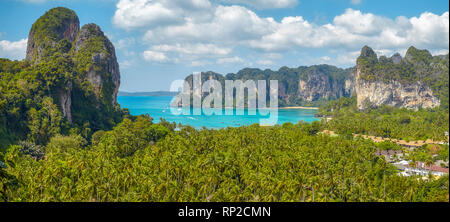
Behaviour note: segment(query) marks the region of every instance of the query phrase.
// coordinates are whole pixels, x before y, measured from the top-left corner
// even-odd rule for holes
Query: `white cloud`
[[[387,18],[377,16],[371,13],[363,14],[360,10],[347,9],[345,13],[341,15],[335,17],[332,24],[336,27],[341,28],[350,33],[356,34],[371,35],[378,33],[383,30],[385,26],[389,26],[392,25],[393,21]]]
[[[189,66],[196,67],[200,67],[205,66],[210,64],[211,63],[205,60],[194,60],[196,61],[191,61],[191,64],[190,62]]]
[[[201,11],[208,10],[211,6],[210,0],[134,0],[120,0],[117,4],[117,9],[113,18],[113,23],[120,27],[128,29],[146,27],[165,26],[169,25],[180,24],[184,22],[186,17],[192,16]]]
[[[364,45],[368,45],[378,49],[393,49],[406,48],[412,45],[420,48],[435,49],[449,48],[449,33],[448,12],[438,15],[426,12],[419,17],[405,18],[407,17],[399,17],[394,20],[369,13],[364,14],[357,10],[347,9],[345,13],[334,18],[333,23],[318,26],[305,20],[301,17],[285,17],[273,32],[260,38],[251,41],[251,47],[258,48],[267,51],[281,51],[290,49],[295,46],[306,48],[345,48],[349,50],[359,49]]]
[[[185,17],[185,23],[176,25],[159,27],[151,29],[145,35],[144,40],[151,43],[166,42],[209,42],[213,41],[217,43],[236,45],[236,43],[257,38],[263,35],[271,33],[276,23],[272,18],[260,18],[256,13],[241,6],[222,6],[220,5],[204,13],[209,14],[211,18],[206,20],[202,18],[190,17]]]
[[[360,50],[355,51],[349,52],[338,53],[336,59],[332,59],[329,64],[332,64],[337,66],[346,65],[350,65],[352,66],[356,64],[356,60],[357,58],[360,54]]]
[[[217,64],[221,64],[238,63],[243,63],[244,61],[243,59],[237,56],[233,56],[235,57],[221,58],[217,60]]]
[[[320,60],[324,61],[326,63],[330,61],[332,59],[328,56],[322,56],[324,57],[320,57]]]
[[[273,61],[269,60],[258,60],[256,63],[260,65],[269,66],[269,65],[273,65],[275,63]]]
[[[196,44],[186,44],[160,45],[156,45],[152,47],[152,50],[156,51],[165,52],[174,52],[180,54],[190,56],[188,55],[201,56],[220,56],[227,55],[231,52],[231,48],[222,48],[212,44],[203,44],[200,43]]]
[[[134,38],[130,37],[131,38],[126,38],[118,40],[114,45],[115,45],[117,49],[124,49],[129,47],[135,44],[136,42]]]
[[[356,64],[356,60],[357,58],[360,54],[360,50],[347,52],[348,51],[342,50],[335,50],[337,51],[332,50],[325,56],[319,56],[317,57],[313,56],[309,56],[307,55],[302,57],[297,61],[302,65],[308,65],[325,64],[334,65],[340,67],[348,67],[353,66]]]
[[[142,40],[146,44],[149,51],[159,55],[159,60],[167,60],[164,56],[179,59],[191,63],[192,61],[215,60],[229,58],[240,55],[233,49],[238,48],[251,51],[254,55],[258,55],[259,63],[268,64],[278,58],[267,57],[271,54],[280,55],[286,52],[302,51],[315,48],[339,51],[343,55],[331,57],[331,62],[341,63],[353,61],[356,57],[350,58],[354,52],[359,51],[364,45],[368,45],[384,53],[392,53],[405,50],[412,45],[432,51],[449,49],[449,13],[445,12],[441,15],[425,12],[419,16],[409,18],[402,16],[393,19],[348,8],[343,14],[336,16],[329,24],[319,25],[305,19],[301,16],[288,16],[279,21],[269,17],[261,17],[251,10],[245,7],[237,5],[223,5],[204,0],[119,0],[113,20],[114,24],[127,30],[134,29],[146,32]],[[247,1],[247,5],[260,3],[264,1]],[[245,4],[239,0],[226,0],[230,2]]]
[[[144,59],[148,61],[155,62],[163,63],[165,62],[169,62],[169,59],[164,53],[155,51],[148,50],[143,53],[143,55]]]
[[[282,54],[278,53],[267,53],[263,54],[263,57],[270,59],[281,59],[283,57]]]
[[[432,13],[426,12],[422,13],[420,17],[412,17],[410,20],[412,27],[410,30],[406,30],[407,33],[406,38],[408,42],[408,40],[415,43],[418,47],[435,48],[449,48],[449,11],[440,16]]]
[[[431,54],[436,56],[437,55],[445,55],[449,53],[449,49],[443,49],[441,50],[435,50],[431,52]]]
[[[258,9],[262,9],[281,8],[290,8],[294,7],[298,4],[298,0],[222,0],[222,2],[236,4],[241,4],[249,6]]]
[[[130,60],[121,60],[123,61],[119,61],[120,68],[122,69],[126,69],[132,67],[134,65],[134,61]]]
[[[350,0],[351,4],[357,5],[361,3],[362,0]]]
[[[6,58],[16,60],[20,60],[25,58],[27,45],[27,39],[21,39],[21,40],[14,42],[13,42],[6,40],[0,40],[0,58]]]

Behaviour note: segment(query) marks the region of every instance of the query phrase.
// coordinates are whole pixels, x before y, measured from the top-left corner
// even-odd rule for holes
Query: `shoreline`
[[[313,110],[317,110],[320,108],[318,107],[313,107],[297,106],[294,106],[290,107],[279,107],[279,109],[304,109]]]

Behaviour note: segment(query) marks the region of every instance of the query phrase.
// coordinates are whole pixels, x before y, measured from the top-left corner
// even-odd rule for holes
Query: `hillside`
[[[386,63],[398,73],[383,68],[385,58],[377,56],[370,48],[364,47],[356,67],[346,70],[326,65],[292,68],[284,67],[277,71],[253,69],[245,69],[235,74],[222,75],[211,72],[204,73],[202,81],[209,79],[225,80],[252,79],[279,80],[281,105],[316,104],[339,98],[321,107],[320,113],[333,118],[311,123],[300,122],[264,127],[255,124],[248,126],[198,130],[186,125],[170,123],[162,119],[156,124],[149,115],[131,116],[117,104],[120,75],[114,47],[97,25],[89,23],[80,28],[78,18],[73,11],[65,8],[56,8],[49,11],[35,22],[31,28],[26,59],[22,61],[0,60],[0,148],[7,148],[0,151],[0,202],[15,202],[197,202],[419,202],[426,201],[449,202],[449,176],[445,175],[440,177],[418,175],[403,176],[389,160],[377,154],[380,150],[401,149],[394,144],[378,143],[351,134],[371,135],[408,140],[442,140],[449,127],[448,107],[442,110],[446,94],[448,100],[448,57],[431,57],[424,51],[412,49],[405,58],[396,56]],[[375,84],[394,84],[411,94],[408,98],[371,100],[373,96],[369,94],[362,110],[357,106],[358,87]],[[448,167],[448,143],[422,147],[409,156],[403,156],[411,165],[420,162],[433,163],[439,161]],[[422,91],[408,91],[412,84],[422,85],[429,97],[439,99],[441,108],[412,110],[428,104],[416,101]],[[396,87],[382,89],[392,93],[376,95],[381,98],[391,98]],[[334,130],[340,135],[323,134],[323,130]],[[398,67],[411,68],[411,72],[405,72]]]
[[[378,57],[376,53],[368,46],[364,46],[354,68],[343,69],[328,65],[303,66],[296,68],[281,67],[278,71],[249,68],[242,69],[236,74],[232,73],[224,75],[209,71],[202,73],[202,82],[212,79],[219,80],[224,88],[224,80],[266,80],[267,84],[271,80],[278,80],[279,102],[279,107],[302,105],[317,106],[326,104],[328,101],[356,95],[359,109],[370,107],[377,107],[384,104],[400,108],[414,109],[439,107],[448,108],[449,62],[448,54],[444,56],[433,56],[426,50],[419,50],[413,47],[409,48],[404,59],[397,53],[390,58],[383,56]],[[192,74],[185,79],[192,83]]]
[[[352,94],[353,77],[351,75],[351,69],[343,69],[328,65],[315,65],[310,67],[302,66],[295,68],[282,67],[277,72],[269,69],[264,70],[253,68],[246,68],[241,70],[235,74],[231,73],[224,75],[213,72],[202,72],[202,82],[212,79],[219,80],[225,87],[224,80],[267,80],[267,92],[268,92],[270,80],[278,80],[279,98],[279,107],[301,105],[318,105],[323,104],[330,100],[337,99],[343,97],[350,97]],[[185,79],[189,82],[192,82],[192,74]]]
[[[376,53],[370,48],[366,46],[362,49],[360,57],[357,59],[356,72],[355,88],[358,104],[358,108],[363,109],[368,106],[377,107],[384,104],[402,108],[408,108],[413,109],[438,107],[442,105],[442,108],[448,108],[449,62],[448,54],[445,56],[433,56],[426,50],[419,50],[413,47],[408,48],[404,59],[397,53],[390,58],[383,56],[377,57]]]
[[[120,73],[114,47],[98,26],[94,24],[86,24],[80,30],[78,17],[73,10],[59,7],[49,10],[33,24],[29,34],[26,58],[24,61],[12,61],[5,59],[0,59],[0,147],[21,140],[27,140],[37,144],[44,144],[54,135],[61,133],[79,132],[88,137],[94,132],[101,129],[110,129],[117,123],[121,121],[123,114],[117,101],[117,95],[120,83]]]

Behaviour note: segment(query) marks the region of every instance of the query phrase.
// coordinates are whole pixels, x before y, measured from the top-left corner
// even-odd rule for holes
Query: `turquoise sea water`
[[[133,116],[134,115],[149,114],[154,120],[154,122],[159,122],[161,116],[168,121],[179,123],[197,128],[207,127],[208,128],[224,128],[229,126],[236,127],[258,123],[261,118],[266,119],[270,117],[266,115],[260,115],[257,111],[257,115],[237,115],[227,116],[229,115],[214,115],[208,116],[203,114],[201,115],[173,115],[170,111],[169,105],[173,97],[163,96],[141,96],[137,97],[119,96],[118,101],[122,108],[128,108]],[[305,122],[312,122],[319,119],[313,117],[317,110],[297,109],[278,109],[278,124],[282,124],[286,122],[296,123],[301,120]]]

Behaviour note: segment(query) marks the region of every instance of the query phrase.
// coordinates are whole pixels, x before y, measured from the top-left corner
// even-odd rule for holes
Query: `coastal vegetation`
[[[352,134],[371,135],[406,140],[445,140],[449,127],[448,102],[442,101],[448,93],[448,77],[442,79],[430,78],[430,85],[436,84],[436,94],[441,96],[441,105],[433,108],[411,110],[383,105],[375,108],[358,109],[356,97],[350,97],[351,91],[345,90],[352,69],[341,69],[326,65],[290,69],[285,67],[277,71],[253,69],[245,69],[237,73],[224,76],[210,72],[209,74],[220,81],[227,79],[276,79],[280,81],[280,106],[309,105],[319,101],[324,104],[319,110],[319,115],[327,118],[311,123],[287,123],[270,127],[255,125],[232,128],[196,130],[192,127],[168,122],[163,119],[156,124],[149,115],[133,116],[116,102],[120,78],[114,48],[98,26],[90,23],[79,30],[78,19],[72,10],[56,7],[37,21],[30,32],[30,50],[25,61],[0,60],[0,201],[36,202],[41,201],[248,201],[279,201],[314,202],[337,201],[347,202],[384,201],[407,202],[430,201],[449,202],[449,181],[448,174],[439,178],[432,176],[402,176],[394,165],[375,152],[382,150],[402,150],[403,148],[388,142],[377,143]],[[437,160],[448,161],[448,144],[424,146],[410,152],[407,160],[412,162],[421,161],[429,163]],[[425,52],[411,50],[412,54],[417,53],[420,62],[422,55],[430,65],[433,60]],[[362,50],[371,64],[377,63],[369,49]],[[334,130],[338,134],[333,136],[321,133],[325,130]]]
[[[423,140],[430,139],[438,141],[443,141],[447,138],[446,134],[449,130],[449,113],[448,109],[438,108],[421,109],[417,111],[411,110],[404,108],[397,108],[385,105],[374,109],[358,110],[356,103],[356,97],[350,98],[342,98],[338,100],[332,101],[327,105],[320,107],[318,112],[320,116],[325,116],[332,119],[324,123],[328,129],[333,130],[340,134],[353,134],[351,133],[366,135],[403,140],[407,141],[414,140]]]
[[[300,201],[448,201],[448,176],[431,181],[413,177],[405,177],[398,175],[396,169],[382,158],[375,155],[377,147],[372,141],[361,139],[352,139],[316,134],[324,127],[317,122],[310,124],[303,123],[293,124],[289,123],[273,127],[260,127],[256,125],[236,128],[196,130],[188,126],[182,126],[180,131],[174,131],[161,124],[153,124],[150,117],[140,116],[125,119],[111,131],[98,131],[89,142],[79,135],[54,136],[49,143],[41,148],[44,155],[40,158],[29,152],[24,152],[20,145],[10,147],[3,157],[6,167],[1,170],[6,176],[2,177],[2,195],[4,201]]]
[[[448,128],[448,111],[436,108],[416,111],[387,107],[361,111],[356,108],[355,98],[345,98],[331,102],[319,110],[321,114],[330,116],[333,120],[311,123],[285,124],[281,126],[263,127],[256,125],[236,128],[196,130],[188,126],[180,126],[164,121],[155,125],[150,117],[125,115],[123,120],[111,130],[105,129],[87,133],[88,128],[65,123],[57,106],[51,97],[45,97],[47,84],[36,82],[29,73],[17,71],[27,64],[3,60],[2,76],[2,145],[15,144],[6,146],[0,158],[1,166],[0,197],[2,201],[448,201],[448,176],[429,180],[421,178],[399,176],[395,167],[382,158],[375,155],[376,150],[384,147],[371,141],[346,135],[357,133],[404,139],[442,139],[444,131]],[[429,151],[425,150],[413,155],[414,161],[427,160]],[[341,136],[335,137],[319,134],[323,129],[336,129]],[[448,154],[448,146],[436,152],[445,158]],[[29,84],[25,88],[20,84]],[[11,124],[18,127],[10,128]]]

